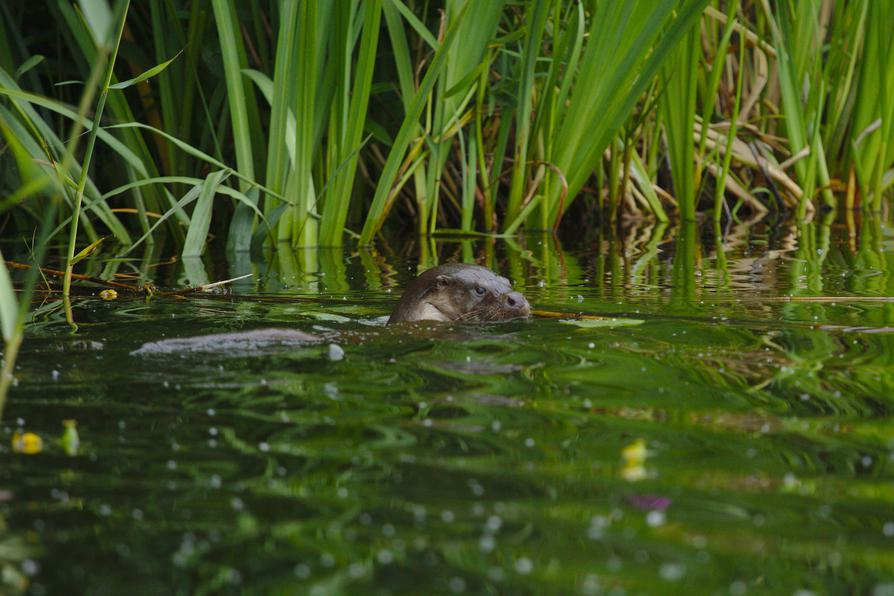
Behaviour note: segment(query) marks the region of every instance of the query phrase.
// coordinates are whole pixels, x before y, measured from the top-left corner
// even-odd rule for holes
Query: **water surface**
[[[203,261],[164,264],[170,254],[120,262],[103,255],[86,266],[92,275],[126,272],[166,287],[185,287],[253,272],[224,294],[102,300],[94,296],[75,300],[78,334],[71,334],[53,297],[41,305],[22,351],[0,436],[0,584],[6,592],[35,594],[400,593],[660,594],[671,593],[894,593],[894,301],[894,231],[892,225],[871,219],[848,225],[825,221],[797,227],[782,224],[733,227],[718,240],[711,231],[647,227],[560,245],[550,237],[530,237],[514,242],[448,240],[368,251],[285,251],[254,261],[217,254]],[[575,325],[556,317],[489,325],[384,327],[382,321],[415,271],[449,260],[478,262],[506,274],[538,309],[625,318]],[[295,329],[321,335],[322,344],[151,355],[133,353],[146,342],[267,327]],[[14,452],[13,434],[32,432],[44,439],[38,454]],[[72,456],[59,443],[65,420],[75,420],[81,443]]]

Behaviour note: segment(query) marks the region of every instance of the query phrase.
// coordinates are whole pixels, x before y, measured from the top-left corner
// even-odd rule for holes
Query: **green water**
[[[120,263],[97,258],[85,269],[148,275],[162,285],[179,287],[253,272],[254,278],[234,283],[232,295],[75,301],[79,333],[70,335],[58,302],[43,303],[19,358],[17,382],[0,429],[0,591],[36,594],[400,593],[639,594],[893,594],[894,586],[894,302],[853,299],[894,296],[894,227],[877,220],[853,224],[767,225],[729,229],[720,259],[712,233],[648,228],[564,245],[535,236],[518,242],[442,241],[365,251],[307,251],[262,262],[218,258],[155,266],[169,254]],[[580,327],[550,318],[486,325],[391,328],[381,324],[408,278],[436,260],[479,261],[510,277],[536,308],[626,317],[641,324]],[[152,356],[131,354],[147,341],[267,327],[300,329],[326,337],[323,345]],[[15,431],[34,432],[44,440],[39,454],[14,453]],[[59,442],[66,419],[76,420],[81,444],[68,456]],[[645,445],[644,459],[629,456],[629,446]],[[342,347],[344,359],[330,358],[330,342]],[[790,296],[840,299],[785,301]]]

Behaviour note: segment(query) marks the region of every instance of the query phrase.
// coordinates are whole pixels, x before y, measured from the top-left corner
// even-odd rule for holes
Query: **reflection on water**
[[[80,333],[71,336],[56,302],[38,306],[30,339],[24,344],[0,445],[0,569],[4,591],[111,593],[345,592],[472,593],[793,593],[890,593],[894,588],[894,422],[894,300],[894,227],[876,219],[836,223],[831,216],[799,226],[781,222],[719,229],[655,225],[597,234],[564,249],[555,238],[430,240],[369,251],[281,250],[253,261],[245,255],[173,263],[160,253],[135,261],[98,258],[86,265],[88,275],[128,274],[135,281],[182,287],[254,273],[226,294],[172,298],[75,301]],[[637,318],[642,325],[581,328],[548,318],[494,325],[391,328],[380,324],[414,273],[445,261],[478,262],[507,275],[536,308]],[[252,354],[217,352],[140,356],[131,353],[148,341],[265,327],[286,327],[322,335],[327,342]],[[35,432],[44,439],[39,454],[12,453],[15,431]],[[69,457],[58,441],[67,419],[77,420],[79,455]],[[342,346],[344,360],[330,358],[328,342]]]

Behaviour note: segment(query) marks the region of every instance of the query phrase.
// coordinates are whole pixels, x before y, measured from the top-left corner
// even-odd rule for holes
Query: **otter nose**
[[[506,304],[511,307],[526,314],[529,314],[530,307],[524,296],[518,292],[512,292],[506,295]]]

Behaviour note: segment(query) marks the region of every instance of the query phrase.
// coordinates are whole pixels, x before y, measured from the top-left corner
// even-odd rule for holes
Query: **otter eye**
[[[480,296],[484,295],[486,291],[485,288],[484,288],[480,286],[476,286],[475,291],[476,294]]]

